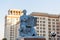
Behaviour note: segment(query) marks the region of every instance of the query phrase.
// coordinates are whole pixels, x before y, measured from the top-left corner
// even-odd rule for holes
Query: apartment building
[[[59,27],[60,23],[60,15],[57,15],[45,13],[35,12],[33,12],[29,15],[36,17],[37,17],[36,27],[35,25],[37,33],[37,35],[42,36],[43,36],[47,39],[45,40],[51,40],[51,34],[50,36],[51,32],[55,31],[54,32],[56,33],[55,40],[60,40],[60,25]]]
[[[8,39],[6,40],[15,40],[16,38],[16,33],[17,35],[16,30],[17,26],[16,28],[16,23],[19,22],[19,19],[21,15],[23,15],[22,11],[18,9],[9,9],[8,11],[8,15],[5,16],[5,28],[4,33],[4,37]]]

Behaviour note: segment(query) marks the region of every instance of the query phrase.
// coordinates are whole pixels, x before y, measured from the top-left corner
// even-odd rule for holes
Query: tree
[[[7,40],[7,38],[3,38],[2,40]]]

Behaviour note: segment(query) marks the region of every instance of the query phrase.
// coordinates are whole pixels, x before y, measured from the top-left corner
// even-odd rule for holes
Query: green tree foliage
[[[4,40],[8,40],[5,38],[1,39]]]

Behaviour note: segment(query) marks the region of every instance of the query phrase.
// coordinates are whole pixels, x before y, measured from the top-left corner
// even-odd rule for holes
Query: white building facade
[[[31,15],[35,17],[37,17],[36,27],[35,25],[37,33],[39,36],[43,36],[47,39],[45,40],[51,40],[51,35],[50,37],[51,32],[54,32],[52,31],[56,32],[56,35],[55,40],[60,40],[59,37],[60,39],[60,26],[59,25],[60,19],[59,15],[55,15],[44,13],[34,12],[33,11]]]
[[[17,35],[16,31],[17,33],[16,28],[18,28],[16,25],[17,22],[19,22],[19,19],[21,15],[23,15],[22,11],[18,9],[9,9],[8,11],[8,15],[5,16],[5,28],[4,33],[4,37],[8,39],[6,40],[16,40],[16,33]]]

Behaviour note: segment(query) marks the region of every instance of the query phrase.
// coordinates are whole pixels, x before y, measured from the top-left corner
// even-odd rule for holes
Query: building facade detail
[[[8,11],[8,15],[5,16],[5,28],[4,33],[4,37],[8,39],[6,40],[15,40],[17,36],[16,34],[19,34],[15,32],[18,32],[16,31],[18,27],[16,25],[17,22],[19,22],[19,17],[23,15],[22,11],[18,9],[9,9]]]
[[[55,40],[60,40],[60,25],[59,27],[60,23],[60,15],[56,15],[45,13],[33,12],[29,15],[33,15],[31,16],[37,17],[37,21],[36,30],[39,36],[41,36],[41,35],[45,37],[46,39],[47,40],[51,40],[51,34],[50,36],[51,32],[55,31],[54,32],[56,33]]]

